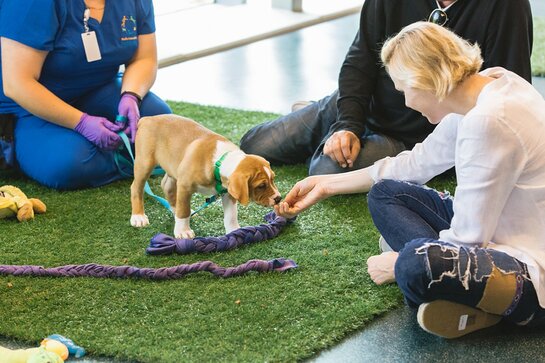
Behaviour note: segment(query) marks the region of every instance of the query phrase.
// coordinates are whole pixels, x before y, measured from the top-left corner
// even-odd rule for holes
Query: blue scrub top
[[[96,32],[102,59],[94,62],[87,62],[81,35],[84,31],[83,19],[85,8],[84,0],[0,0],[0,36],[14,40],[36,49],[48,52],[42,70],[39,82],[63,100],[69,103],[82,95],[115,79],[120,65],[128,63],[134,55],[138,45],[137,35],[155,33],[154,14],[152,0],[106,0],[103,18],[100,23],[92,18],[88,21],[89,30]],[[22,110],[14,101],[5,96],[1,86],[0,91],[0,113],[17,113]],[[2,83],[0,63],[0,85]]]

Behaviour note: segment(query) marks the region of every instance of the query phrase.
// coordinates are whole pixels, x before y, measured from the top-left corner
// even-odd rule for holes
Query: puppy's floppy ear
[[[230,176],[229,180],[228,189],[228,193],[240,203],[245,206],[247,206],[249,202],[250,198],[249,193],[249,181],[250,175],[243,173],[238,172],[236,171]]]

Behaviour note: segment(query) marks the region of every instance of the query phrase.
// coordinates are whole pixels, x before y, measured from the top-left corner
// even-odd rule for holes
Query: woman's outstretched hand
[[[275,213],[286,218],[291,218],[302,212],[323,199],[327,198],[329,194],[324,182],[324,176],[310,176],[296,183],[294,187],[288,193],[282,202],[274,206]]]

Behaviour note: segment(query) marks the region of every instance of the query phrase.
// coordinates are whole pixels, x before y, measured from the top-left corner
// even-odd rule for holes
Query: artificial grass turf
[[[362,327],[375,316],[402,304],[402,297],[396,286],[375,286],[366,272],[366,258],[378,252],[378,235],[367,209],[365,195],[339,196],[324,201],[303,214],[277,238],[227,252],[181,256],[148,256],[143,252],[153,234],[160,232],[172,234],[173,219],[159,204],[148,198],[145,205],[152,225],[144,230],[130,227],[129,179],[100,188],[67,192],[59,192],[42,187],[18,175],[12,173],[0,175],[0,184],[16,184],[31,197],[41,198],[48,206],[47,213],[28,223],[19,223],[15,220],[0,220],[0,247],[3,264],[32,264],[50,267],[68,264],[94,263],[158,268],[209,259],[223,266],[234,266],[253,258],[266,259],[281,257],[294,259],[301,267],[286,273],[253,273],[230,279],[221,279],[203,271],[179,280],[158,282],[145,280],[73,278],[0,277],[0,334],[35,344],[48,334],[59,333],[71,338],[91,353],[144,362],[214,361],[294,361],[309,357],[334,344],[351,332]],[[235,141],[251,126],[276,115],[178,103],[171,103],[174,112],[190,117]],[[197,235],[220,235],[224,233],[221,207],[216,205],[191,221]],[[277,186],[285,194],[295,182],[306,175],[306,167],[299,165],[275,167]],[[259,225],[267,209],[252,205],[238,208],[240,225]],[[433,183],[435,187],[453,190],[453,180],[446,179]],[[159,177],[151,180],[153,191],[160,192]],[[203,199],[196,198],[195,206]]]
[[[545,16],[538,16],[533,18],[534,33],[533,48],[531,60],[532,66],[532,75],[537,76],[545,77]]]

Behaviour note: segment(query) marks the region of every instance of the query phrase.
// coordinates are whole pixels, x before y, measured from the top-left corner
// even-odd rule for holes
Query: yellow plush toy
[[[0,358],[2,363],[63,363],[64,361],[56,352],[48,351],[46,347],[23,349],[13,350],[5,348],[0,346]]]
[[[45,213],[46,209],[45,204],[38,199],[32,198],[29,199],[20,189],[14,186],[7,185],[0,187],[0,218],[5,218],[13,216],[16,216],[19,221],[27,221],[34,218],[34,213]]]

